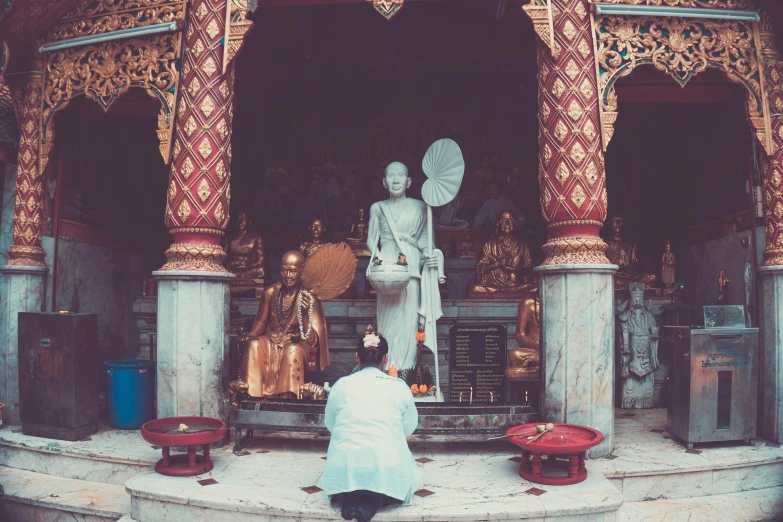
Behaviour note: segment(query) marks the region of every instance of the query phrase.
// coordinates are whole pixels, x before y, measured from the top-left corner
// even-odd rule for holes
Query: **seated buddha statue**
[[[368,226],[365,214],[365,209],[361,207],[358,210],[358,220],[352,224],[350,233],[351,235],[346,239],[346,243],[350,246],[353,252],[356,257],[370,257],[371,253],[367,248]]]
[[[321,218],[314,218],[309,228],[311,238],[309,241],[305,240],[301,241],[298,246],[298,250],[306,257],[308,257],[314,253],[318,248],[326,243],[321,239],[326,230],[326,226],[324,222]]]
[[[515,337],[520,347],[508,350],[509,366],[506,371],[506,376],[510,378],[539,378],[540,346],[540,304],[537,292],[531,292],[528,297],[521,300],[518,307],[518,317]]]
[[[615,216],[612,220],[614,235],[610,241],[607,241],[607,245],[606,255],[612,264],[618,265],[619,269],[615,277],[615,288],[627,290],[630,283],[636,283],[644,284],[646,288],[651,288],[656,279],[655,274],[649,273],[644,273],[639,270],[636,244],[625,240],[622,236],[622,229],[624,225],[624,219],[620,216]]]
[[[229,394],[232,405],[236,405],[244,396],[294,398],[298,396],[301,385],[305,384],[305,372],[315,372],[324,369],[330,362],[326,319],[319,299],[302,287],[302,276],[305,264],[305,256],[296,250],[285,253],[281,263],[282,282],[273,284],[264,290],[253,326],[246,337],[242,339],[244,347],[239,364],[238,379],[229,384]]]
[[[264,287],[265,271],[264,266],[264,251],[262,238],[259,234],[249,231],[250,221],[246,212],[241,212],[236,219],[237,235],[228,238],[226,242],[226,249],[227,255],[226,268],[237,276],[230,284],[231,294],[241,294],[251,290],[255,290],[256,297],[260,297]]]
[[[515,234],[517,220],[512,211],[504,210],[497,216],[495,235],[486,242],[476,265],[476,284],[469,287],[468,292],[468,298],[504,298],[516,293],[535,288],[532,275],[532,261],[527,244]]]
[[[459,258],[464,259],[473,259],[478,258],[478,254],[475,249],[473,242],[469,234],[466,234],[464,239],[461,244],[459,254]]]

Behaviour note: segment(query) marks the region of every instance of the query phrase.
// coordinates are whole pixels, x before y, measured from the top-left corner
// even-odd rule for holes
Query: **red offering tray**
[[[532,482],[550,485],[566,485],[581,482],[587,477],[587,471],[584,463],[586,450],[600,444],[603,440],[602,433],[590,427],[564,423],[552,423],[554,429],[536,438],[536,424],[526,424],[513,427],[506,432],[508,440],[522,449],[522,454],[519,473],[521,477]],[[558,458],[558,456],[567,456],[567,460]],[[547,459],[543,460],[543,455],[547,455]]]
[[[163,458],[156,464],[155,471],[161,474],[172,476],[193,476],[205,473],[213,469],[214,465],[210,458],[210,444],[223,439],[226,433],[226,425],[218,419],[203,417],[193,416],[189,417],[175,417],[156,419],[145,423],[141,429],[143,438],[148,442],[162,447]],[[170,447],[188,447],[188,454],[170,456]],[[203,446],[203,455],[196,455],[196,446]],[[183,432],[178,430],[179,426],[184,424],[189,428]]]

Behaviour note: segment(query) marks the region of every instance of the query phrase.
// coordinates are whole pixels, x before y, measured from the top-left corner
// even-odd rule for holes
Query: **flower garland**
[[[301,289],[297,301],[297,316],[299,328],[299,331],[302,341],[306,341],[312,331],[313,305],[313,295],[309,292],[307,290]],[[304,332],[302,314],[302,300],[304,294],[309,298],[308,319],[308,325],[306,333]]]

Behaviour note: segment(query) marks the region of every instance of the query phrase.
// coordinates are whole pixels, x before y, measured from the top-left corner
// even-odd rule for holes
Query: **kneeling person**
[[[397,502],[410,503],[413,493],[421,482],[421,473],[414,461],[406,440],[414,431],[418,423],[418,414],[411,392],[402,380],[387,375],[381,370],[386,366],[388,358],[388,345],[385,339],[369,329],[357,349],[357,360],[363,369],[336,382],[329,396],[325,413],[325,422],[332,435],[323,476],[323,486],[326,493],[342,503],[342,516],[347,520],[369,521],[382,505]]]

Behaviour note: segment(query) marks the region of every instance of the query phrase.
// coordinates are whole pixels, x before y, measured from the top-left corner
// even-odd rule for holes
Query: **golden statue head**
[[[514,213],[510,210],[504,210],[498,214],[496,221],[496,225],[498,233],[502,235],[509,235],[513,233],[516,227],[517,222]]]
[[[621,232],[624,225],[624,218],[621,216],[615,216],[612,220],[612,225],[616,236],[619,236]]]
[[[237,228],[241,234],[242,233],[245,232],[248,228],[250,224],[250,220],[247,212],[242,211],[244,212],[240,212],[237,218],[236,223]]]
[[[323,234],[326,230],[326,226],[323,220],[319,218],[314,218],[309,228],[312,235],[313,239],[317,240],[321,238]]]
[[[395,161],[386,166],[384,173],[383,184],[384,188],[389,191],[391,197],[399,197],[404,196],[405,192],[411,185],[411,180],[408,174],[408,169],[403,163]]]
[[[298,286],[301,282],[303,272],[305,263],[305,258],[303,254],[298,251],[288,251],[283,255],[281,263],[281,272],[282,282],[285,287],[290,288]]]

